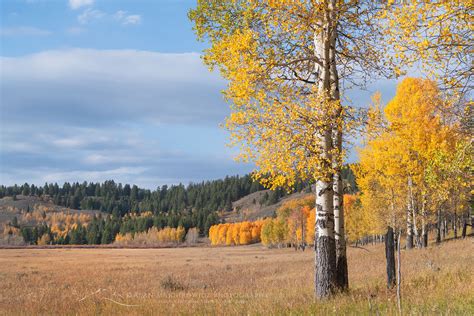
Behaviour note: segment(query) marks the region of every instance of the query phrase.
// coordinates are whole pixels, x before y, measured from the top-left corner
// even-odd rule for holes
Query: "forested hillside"
[[[247,175],[242,177],[236,176],[227,177],[221,180],[208,181],[196,184],[192,183],[186,187],[182,184],[169,186],[165,185],[154,190],[140,188],[135,185],[116,183],[112,180],[101,183],[84,182],[80,183],[64,183],[61,187],[56,183],[47,183],[43,186],[30,185],[26,183],[20,186],[16,185],[7,187],[0,185],[0,197],[19,195],[47,196],[52,198],[54,204],[74,209],[92,209],[121,216],[129,212],[151,211],[155,212],[175,212],[187,209],[202,209],[219,210],[230,206],[232,201],[250,193],[264,189],[258,183],[252,182],[251,177]]]
[[[209,227],[224,220],[217,213],[225,214],[233,210],[232,202],[264,189],[262,185],[252,180],[251,175],[243,176],[228,176],[223,179],[194,183],[184,186],[183,184],[159,187],[154,191],[127,184],[116,183],[112,180],[101,183],[64,183],[61,187],[56,183],[42,186],[28,185],[0,186],[0,198],[10,199],[11,208],[19,210],[13,212],[5,230],[13,235],[17,231],[27,243],[37,244],[45,233],[50,242],[62,244],[106,244],[114,241],[117,234],[143,232],[153,227],[158,229],[183,227],[186,231],[191,228],[196,227],[202,235],[207,235]],[[284,190],[278,189],[264,193],[256,203],[260,206],[272,207],[289,193]],[[68,219],[69,209],[101,211],[112,216],[89,215],[80,219]],[[58,216],[52,216],[48,211],[51,207],[33,207],[38,201],[47,202],[66,208],[61,216],[64,220],[57,220]],[[346,167],[344,175],[347,190],[352,191],[356,189],[353,173]],[[298,182],[293,192],[309,191],[309,183]],[[27,197],[35,197],[37,202],[21,203]],[[8,203],[4,203],[1,208],[5,208]]]

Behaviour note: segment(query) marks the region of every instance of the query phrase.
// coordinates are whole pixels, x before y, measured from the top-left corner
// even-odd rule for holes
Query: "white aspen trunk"
[[[421,244],[420,239],[420,237],[417,224],[417,217],[416,208],[413,204],[413,217],[412,215],[413,227],[412,225],[413,230],[415,243],[417,248],[419,248]]]
[[[334,232],[333,187],[333,176],[331,171],[332,157],[332,132],[330,126],[327,124],[320,129],[318,135],[319,146],[322,151],[322,173],[316,183],[316,209],[315,232],[315,296],[320,299],[325,298],[334,293],[335,287],[336,259]],[[331,19],[334,14],[334,6],[329,5],[328,10],[323,13],[322,29],[314,35],[315,54],[320,62],[316,69],[318,76],[318,91],[320,96],[325,98],[329,97],[330,91],[330,48],[335,46],[335,34],[332,34]],[[335,1],[330,1],[334,5]],[[330,113],[322,113],[326,115]]]
[[[317,298],[324,298],[330,296],[334,291],[335,282],[336,262],[334,231],[333,204],[332,182],[322,179],[317,181],[316,186],[316,210],[315,233],[315,293]],[[327,136],[322,138],[327,143]]]
[[[412,218],[411,216],[412,224],[412,232],[414,236],[413,239],[413,243],[417,248],[421,248],[422,246],[422,237],[418,229],[417,219],[418,211],[418,206],[415,200],[415,197],[413,191],[413,184],[412,179],[413,178],[409,177],[409,195],[412,213]]]
[[[346,246],[344,222],[343,191],[343,187],[341,170],[342,166],[342,124],[339,124],[339,119],[342,114],[342,107],[340,103],[335,111],[335,116],[332,129],[332,138],[334,151],[333,162],[334,175],[333,180],[333,201],[335,229],[336,259],[336,284],[339,289],[343,290],[348,288],[348,273],[346,251]],[[335,46],[330,47],[330,58],[331,62],[330,73],[331,95],[331,99],[336,102],[340,102],[340,97],[339,80],[336,62],[336,55]],[[337,23],[333,21],[333,33],[337,33]]]
[[[413,247],[413,200],[412,185],[412,181],[411,177],[408,177],[408,182],[409,194],[407,204],[407,233],[406,248],[408,249],[412,249]]]
[[[336,275],[337,275],[336,279],[338,288],[343,290],[348,288],[349,286],[348,269],[346,251],[346,243],[344,223],[344,211],[343,204],[342,183],[340,171],[336,174],[337,180],[335,186],[337,187],[337,191],[334,192],[335,197],[334,200],[335,205],[334,208],[335,222],[336,254]],[[338,196],[336,199],[336,195]]]
[[[412,215],[413,213],[412,211],[408,206],[407,211],[407,233],[406,248],[408,249],[412,249],[413,247],[413,222],[412,224],[413,219]]]

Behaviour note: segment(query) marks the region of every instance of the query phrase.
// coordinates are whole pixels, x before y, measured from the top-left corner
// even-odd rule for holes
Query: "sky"
[[[211,73],[202,63],[200,56],[207,44],[197,41],[186,13],[196,4],[195,0],[1,0],[0,50],[0,184],[9,185],[27,183],[33,184],[113,180],[152,189],[165,184],[187,183],[220,178],[227,175],[246,174],[253,169],[253,165],[235,162],[236,149],[227,147],[228,133],[220,127],[229,111],[221,92],[227,84],[217,73]],[[383,80],[372,83],[364,90],[347,91],[347,96],[355,106],[367,106],[374,91],[381,91],[384,100],[388,100],[394,95],[395,85],[394,81]],[[350,149],[347,161],[356,161],[355,151]]]

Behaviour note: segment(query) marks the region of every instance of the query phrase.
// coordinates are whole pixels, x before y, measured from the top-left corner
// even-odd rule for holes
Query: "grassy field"
[[[10,315],[15,314],[110,314],[144,315],[159,314],[289,314],[345,314],[349,315],[370,314],[397,314],[395,292],[386,290],[383,245],[379,245],[348,249],[350,281],[350,291],[323,302],[313,301],[313,251],[303,253],[288,249],[264,249],[259,245],[235,247],[162,249],[18,249],[0,250],[0,314]],[[403,278],[402,289],[404,314],[437,314],[474,315],[474,238],[463,240],[449,241],[440,246],[433,246],[427,249],[402,252],[402,268]]]

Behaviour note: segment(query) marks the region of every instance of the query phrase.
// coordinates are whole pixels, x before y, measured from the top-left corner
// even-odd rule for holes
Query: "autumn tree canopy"
[[[472,148],[469,135],[462,129],[460,123],[448,108],[453,106],[453,102],[446,102],[435,82],[426,79],[408,78],[399,83],[395,97],[388,103],[383,112],[375,106],[371,110],[371,124],[367,125],[364,147],[359,151],[360,163],[355,167],[358,185],[362,192],[361,199],[362,205],[361,212],[375,212],[374,227],[388,225],[403,230],[406,224],[407,240],[407,247],[410,248],[414,238],[418,246],[427,246],[428,225],[438,221],[437,215],[448,210],[460,213],[465,209],[469,199],[470,168],[472,168]]]
[[[391,77],[403,74],[403,69],[411,67],[415,56],[420,54],[423,64],[435,61],[449,65],[451,52],[462,45],[464,36],[445,36],[448,32],[463,35],[460,25],[466,16],[462,13],[465,6],[457,1],[431,7],[427,1],[414,1],[412,5],[390,1],[338,1],[240,0],[214,1],[198,0],[198,6],[189,13],[198,37],[209,41],[210,46],[204,53],[204,61],[212,69],[217,68],[229,84],[224,93],[232,111],[224,124],[231,133],[231,143],[240,147],[240,160],[254,162],[257,169],[254,177],[270,188],[294,185],[296,179],[316,181],[316,244],[315,285],[317,297],[325,297],[333,293],[335,286],[346,288],[348,283],[345,253],[344,219],[340,171],[343,159],[342,134],[349,113],[341,102],[341,93],[346,86],[363,86],[367,80],[382,76]],[[452,25],[436,33],[445,18],[453,21]],[[451,73],[463,78],[462,72],[455,70]],[[424,36],[428,39],[420,43],[417,39]],[[419,15],[424,9],[433,12]],[[466,50],[458,48],[459,55]]]

